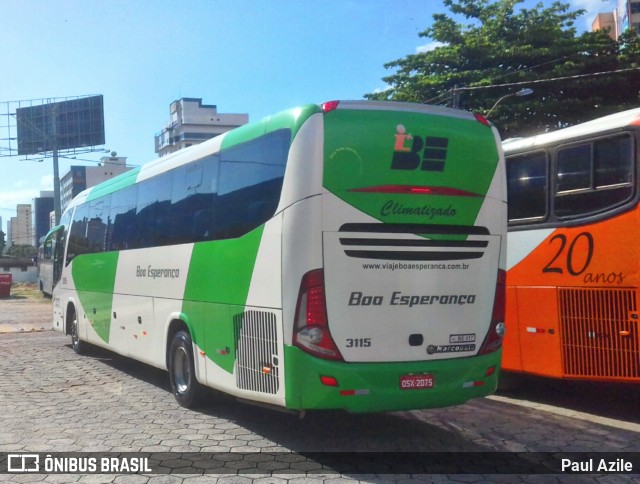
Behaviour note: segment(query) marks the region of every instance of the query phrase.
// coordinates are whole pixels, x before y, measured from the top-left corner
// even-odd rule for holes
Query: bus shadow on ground
[[[82,357],[91,359],[105,364],[115,369],[136,379],[143,381],[168,392],[168,397],[173,398],[169,392],[169,381],[167,372],[165,371],[127,357],[122,356],[103,348],[89,344],[84,342],[86,349]],[[71,344],[66,344],[70,351],[73,351]]]
[[[640,414],[636,411],[640,400],[640,386],[636,383],[612,383],[554,379],[529,375],[507,373],[502,376],[497,394],[511,398],[555,406],[604,417],[636,423],[640,423]]]
[[[491,474],[495,473],[526,474],[537,473],[546,468],[552,469],[553,464],[548,455],[526,452],[500,452],[497,448],[472,442],[461,427],[451,423],[459,414],[455,407],[414,412],[395,412],[372,414],[352,414],[341,411],[308,411],[303,419],[297,414],[242,402],[206,388],[206,402],[194,411],[183,409],[175,402],[175,410],[184,412],[185,418],[190,418],[193,412],[235,424],[238,428],[229,430],[229,439],[245,431],[260,437],[261,453],[276,455],[299,463],[300,472],[304,472],[306,464],[320,473],[338,472],[344,475],[360,476],[364,474]],[[166,400],[174,402],[169,389],[167,372],[98,347],[90,347],[87,357],[117,370],[141,382],[150,384],[166,392]],[[484,403],[481,407],[500,404],[481,399]],[[495,408],[480,408],[481,412],[494,412]]]
[[[342,452],[365,451],[400,451],[404,452],[445,450],[452,449],[463,451],[480,451],[487,450],[462,439],[453,432],[419,419],[412,418],[411,412],[395,412],[371,414],[351,414],[340,410],[307,412],[303,418],[297,413],[240,401],[206,387],[204,402],[196,411],[205,415],[229,420],[278,444],[299,451]],[[174,401],[169,389],[169,377],[167,372],[98,347],[91,346],[86,356],[134,378],[166,391],[166,399]],[[181,408],[176,401],[176,408]]]

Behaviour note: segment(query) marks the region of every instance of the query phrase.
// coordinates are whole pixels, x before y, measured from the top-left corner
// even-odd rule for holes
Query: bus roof
[[[323,111],[322,106],[315,104],[306,104],[279,112],[257,121],[239,127],[196,145],[154,160],[87,189],[76,196],[69,204],[68,208],[109,194],[165,171],[182,165],[240,143],[275,130],[285,128],[291,129],[293,137],[308,118],[312,115]],[[412,111],[479,121],[472,113],[446,107],[423,104],[385,101],[352,101],[342,100],[338,102],[339,109],[382,110]]]
[[[635,108],[595,119],[590,121],[566,128],[551,132],[524,138],[507,139],[502,144],[505,154],[514,152],[523,151],[543,146],[547,144],[560,142],[565,140],[569,140],[602,132],[622,128],[631,125],[635,125],[640,126],[640,108]]]
[[[244,125],[210,139],[186,149],[180,150],[163,157],[157,158],[147,163],[87,189],[76,196],[70,203],[69,207],[106,195],[170,169],[174,168],[219,151],[221,147],[227,148],[268,132],[285,127],[290,128],[294,134],[310,115],[317,112],[321,112],[320,106],[310,104],[286,110],[264,118],[262,120]]]

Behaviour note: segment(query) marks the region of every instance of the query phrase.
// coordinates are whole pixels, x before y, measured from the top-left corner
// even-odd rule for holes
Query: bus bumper
[[[324,360],[312,356],[294,346],[285,346],[286,376],[286,408],[295,410],[340,409],[355,413],[364,413],[421,409],[442,407],[464,403],[470,399],[487,396],[495,392],[498,382],[502,350],[481,356],[423,362],[371,363],[349,363]],[[433,386],[429,388],[401,389],[401,377],[405,375],[422,375],[433,376]]]

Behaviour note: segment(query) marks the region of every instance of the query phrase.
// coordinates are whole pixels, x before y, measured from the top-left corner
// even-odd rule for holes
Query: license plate
[[[414,375],[402,375],[400,378],[400,390],[414,390],[434,388],[435,384],[435,377],[431,374],[418,374]]]

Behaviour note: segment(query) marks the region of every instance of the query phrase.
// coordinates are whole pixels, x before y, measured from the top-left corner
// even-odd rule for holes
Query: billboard
[[[630,27],[628,5],[628,0],[618,0],[617,3],[616,13],[617,13],[617,31],[618,37]]]
[[[26,155],[42,153],[57,150],[63,150],[101,145],[105,143],[104,124],[103,96],[99,95],[64,101],[44,104],[16,109],[18,155]]]

